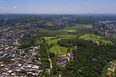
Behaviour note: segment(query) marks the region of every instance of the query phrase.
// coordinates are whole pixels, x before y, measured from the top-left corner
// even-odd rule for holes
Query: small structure
[[[69,52],[68,55],[70,57],[73,59],[73,53],[71,52]]]
[[[58,55],[59,60],[58,58],[59,62],[56,63],[58,66],[61,65],[67,64],[66,63],[68,60],[69,59],[64,56],[60,55]]]

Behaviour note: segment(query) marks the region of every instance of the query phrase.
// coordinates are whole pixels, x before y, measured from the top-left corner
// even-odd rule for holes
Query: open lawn
[[[61,39],[52,39],[54,40],[50,40],[47,42],[48,44],[49,45],[53,43],[54,44],[55,44]]]
[[[92,28],[92,25],[86,25],[80,24],[76,24],[76,27],[80,29],[85,28]]]
[[[104,44],[105,42],[105,46],[107,43],[114,44],[112,42],[104,39],[106,37],[100,36],[99,36],[92,34],[86,34],[79,37],[80,38],[87,40],[92,40],[92,41],[97,43],[98,42],[101,40]]]
[[[52,26],[56,24],[53,24],[49,22],[47,23],[46,23],[43,25]]]
[[[50,52],[52,52],[56,54],[57,55],[66,55],[67,53],[67,49],[69,48],[58,46],[60,45],[56,45],[50,48]]]
[[[69,29],[64,29],[61,31],[68,32],[77,32],[77,30],[73,29],[67,30]]]
[[[44,37],[46,41],[52,39],[53,38],[57,38],[55,37]]]
[[[76,38],[78,36],[76,35],[56,35],[56,37],[68,38]]]

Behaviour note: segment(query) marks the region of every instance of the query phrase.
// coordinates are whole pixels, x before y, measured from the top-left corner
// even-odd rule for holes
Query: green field
[[[85,28],[89,28],[90,27],[91,29],[92,25],[88,25],[76,24],[76,27],[80,29]]]
[[[47,23],[46,23],[43,25],[52,26],[56,24],[53,24],[49,22]]]
[[[55,37],[44,37],[46,41],[52,39],[53,38],[57,38]]]
[[[76,32],[78,31],[74,29],[68,30],[69,29],[64,29],[61,31],[68,32]]]
[[[101,40],[104,44],[105,42],[105,46],[107,43],[114,44],[112,42],[104,39],[106,37],[100,36],[99,36],[92,34],[86,34],[79,37],[80,38],[87,40],[92,40],[92,41],[97,43]]]
[[[17,23],[14,25],[19,25],[21,23]]]
[[[58,46],[60,45],[56,45],[50,48],[50,52],[52,52],[56,54],[57,55],[66,55],[67,53],[67,49],[69,48]]]
[[[56,35],[56,37],[68,38],[76,38],[78,36],[76,35]]]
[[[47,42],[48,44],[49,45],[53,43],[54,44],[55,44],[61,39],[52,39],[54,40],[50,40]]]

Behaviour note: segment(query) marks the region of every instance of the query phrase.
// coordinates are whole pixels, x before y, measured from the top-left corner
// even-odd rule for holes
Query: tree
[[[55,55],[55,53],[50,53],[52,52],[49,53],[50,57],[54,57]]]

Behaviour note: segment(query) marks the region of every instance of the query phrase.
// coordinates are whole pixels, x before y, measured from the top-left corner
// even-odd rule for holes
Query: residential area
[[[116,30],[116,24],[106,24],[96,23],[98,24],[94,24],[101,27],[97,28],[94,29],[98,31],[98,32],[106,37],[113,36],[115,37],[116,35],[115,36]]]
[[[35,54],[37,56],[41,55],[39,53],[40,46],[33,46],[23,49],[19,49],[18,46],[22,44],[21,38],[22,38],[26,35],[30,33],[30,31],[11,31],[7,32],[3,32],[2,35],[4,36],[1,36],[0,41],[0,69],[1,67],[0,72],[0,77],[21,77],[21,76],[23,77],[27,75],[38,76],[40,72],[44,71],[41,68],[41,60],[39,57],[38,60],[36,62],[34,61],[36,57],[35,58]]]

